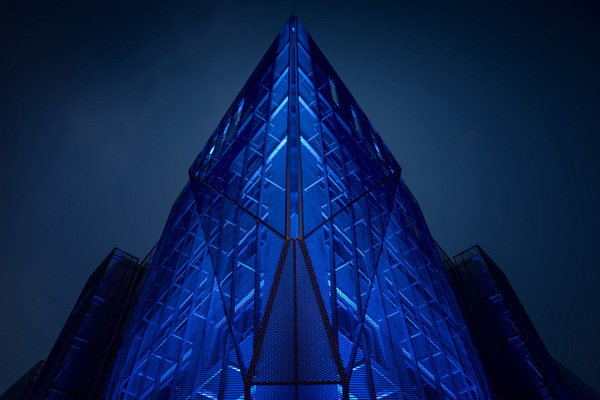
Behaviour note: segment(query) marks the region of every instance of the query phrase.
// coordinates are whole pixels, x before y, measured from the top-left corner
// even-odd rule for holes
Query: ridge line
[[[394,172],[361,195],[347,204],[327,219],[317,226],[306,235],[302,239],[306,239],[327,223],[331,221],[338,215],[350,206],[357,202],[381,185],[396,175],[400,175],[401,171],[399,170]],[[393,193],[395,194],[396,189]]]
[[[247,213],[249,216],[266,227],[282,240],[286,240],[286,238],[275,229],[245,208],[235,201],[228,196],[222,193],[216,189],[211,185],[202,179],[190,173],[190,177],[202,184],[206,186],[217,194],[230,202],[240,209]]]

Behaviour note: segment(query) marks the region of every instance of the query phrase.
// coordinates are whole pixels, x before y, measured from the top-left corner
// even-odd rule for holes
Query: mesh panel
[[[287,400],[296,398],[296,387],[293,385],[254,385],[251,390],[251,400]]]
[[[324,318],[319,309],[318,299],[322,303],[322,299],[315,297],[315,292],[320,296],[316,287],[316,280],[313,272],[314,287],[311,282],[303,254],[307,251],[301,251],[296,243],[296,264],[297,316],[298,356],[298,381],[322,381],[333,380],[338,381],[340,378],[338,374],[331,347],[324,323]]]
[[[300,385],[298,388],[298,399],[314,399],[341,400],[343,395],[342,385]]]
[[[112,400],[226,398],[335,399],[350,375],[349,391],[352,398],[398,398],[401,389],[405,399],[488,397],[484,381],[479,382],[477,356],[471,349],[460,312],[446,279],[418,205],[399,177],[399,167],[347,89],[301,25],[292,17],[236,100],[190,170],[191,184],[187,186],[172,212],[147,277],[123,350],[118,358],[107,397]],[[242,394],[242,375],[250,385]]]
[[[349,390],[351,398],[360,399],[370,399],[374,393],[374,390],[372,384],[372,376],[370,366],[364,356],[363,350],[359,348],[352,371],[349,384]]]
[[[284,260],[279,280],[276,284],[272,307],[266,321],[266,329],[264,329],[264,337],[258,358],[254,382],[295,382],[295,375],[294,356],[295,352],[294,343],[294,286],[293,253],[292,246],[285,245],[280,259]]]
[[[338,371],[330,337],[331,333],[322,300],[320,296],[316,278],[309,263],[305,261],[308,254],[305,245],[296,241],[288,241],[284,247],[280,260],[279,270],[276,275],[271,302],[271,308],[267,307],[265,319],[266,324],[259,335],[264,335],[257,351],[257,365],[252,381],[265,383],[341,381]]]
[[[335,315],[336,311],[335,294],[336,285],[335,278],[335,267],[333,255],[333,235],[331,222],[328,222],[308,237],[305,241],[313,270],[317,280],[318,285],[327,315],[335,337],[337,334],[336,319]]]
[[[257,289],[258,295],[255,300],[257,304],[256,309],[260,311],[255,322],[255,334],[257,334],[264,315],[269,296],[277,268],[277,264],[282,253],[283,241],[270,230],[263,225],[259,225],[258,252],[259,250],[257,270],[259,275]]]
[[[238,399],[243,398],[244,392],[244,383],[240,372],[240,368],[233,344],[231,334],[228,334],[228,357],[225,369],[224,370],[225,378],[219,394],[225,399]]]
[[[378,398],[383,397],[390,399],[402,399],[401,388],[398,376],[396,359],[401,354],[395,354],[394,349],[398,351],[398,347],[392,342],[388,328],[388,322],[381,301],[379,286],[380,283],[376,277],[370,294],[363,331],[366,342],[370,344],[370,359],[375,391]]]

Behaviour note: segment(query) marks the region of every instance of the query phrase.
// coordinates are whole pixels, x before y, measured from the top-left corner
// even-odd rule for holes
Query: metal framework
[[[492,399],[478,356],[418,205],[400,177],[400,167],[350,93],[296,17],[292,15],[189,170],[190,180],[174,205],[155,253],[105,395],[109,399],[369,399]]]
[[[83,290],[50,353],[32,393],[28,393],[23,399],[69,400],[98,398],[103,392],[110,370],[110,361],[114,358],[123,336],[122,327],[127,319],[134,301],[134,293],[143,273],[137,258],[115,248],[110,253],[89,278]]]
[[[444,263],[450,275],[450,281],[463,309],[476,346],[481,357],[492,387],[498,398],[507,399],[567,399],[600,400],[600,395],[553,358],[547,350],[505,275],[490,257],[477,245],[450,259],[446,257]]]
[[[450,259],[432,239],[418,205],[402,179],[399,166],[361,109],[296,17],[292,15],[190,169],[189,180],[172,209],[160,241],[142,261],[115,248],[91,276],[46,362],[39,362],[1,396],[0,400],[67,400],[310,399],[433,399],[437,400],[500,399],[530,400],[571,399],[600,400],[600,395],[550,356],[504,274],[478,245]]]

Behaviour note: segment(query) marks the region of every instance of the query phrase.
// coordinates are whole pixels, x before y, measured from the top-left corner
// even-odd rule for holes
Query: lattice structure
[[[105,397],[109,399],[483,399],[492,398],[480,363],[419,206],[400,177],[399,166],[361,109],[296,17],[292,15],[188,172],[190,180],[174,205],[155,254],[131,324],[116,363]]]
[[[455,256],[452,260],[446,259],[445,264],[450,274],[450,281],[461,304],[476,346],[480,354],[492,387],[498,398],[505,399],[541,400],[556,399],[600,400],[600,395],[588,386],[562,365],[551,357],[505,275],[490,257],[477,245]]]
[[[143,274],[137,258],[115,248],[111,252],[89,278],[68,319],[51,351],[32,392],[23,398],[39,400],[66,400],[98,398],[102,393],[110,373],[110,360],[114,359],[117,350],[123,337],[123,326],[128,317],[134,301],[134,294]]]

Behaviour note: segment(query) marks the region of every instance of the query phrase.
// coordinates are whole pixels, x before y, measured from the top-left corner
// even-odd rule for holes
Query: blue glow
[[[448,258],[445,263],[448,270],[456,293],[460,299],[476,346],[481,355],[486,372],[495,393],[501,398],[570,399],[600,399],[599,395],[565,369],[550,356],[505,276],[496,264],[478,245],[454,256],[454,262]]]
[[[264,57],[189,170],[190,180],[174,205],[155,254],[106,393],[107,399],[272,399],[377,399],[492,399],[461,314],[430,235],[417,204],[400,177],[400,167],[367,118],[297,18],[292,16]]]
[[[17,398],[58,400],[99,398],[108,377],[109,370],[106,361],[114,356],[122,337],[122,330],[118,328],[126,321],[133,298],[129,295],[141,276],[138,259],[115,248],[90,277],[50,354],[31,395]]]

